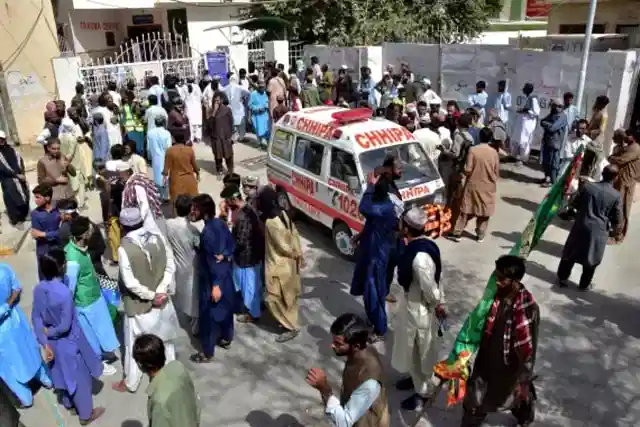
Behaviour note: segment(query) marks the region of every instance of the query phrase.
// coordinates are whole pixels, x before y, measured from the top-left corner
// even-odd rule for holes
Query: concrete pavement
[[[606,426],[627,427],[640,425],[640,362],[637,356],[640,345],[640,330],[637,325],[640,293],[636,280],[640,275],[640,263],[635,259],[640,247],[635,238],[640,232],[640,215],[631,221],[630,236],[624,244],[607,248],[604,264],[597,270],[594,291],[583,293],[571,287],[563,291],[553,286],[559,254],[567,234],[566,224],[556,222],[547,232],[544,239],[530,256],[525,284],[532,290],[540,305],[542,317],[537,368],[540,378],[538,385],[540,426]],[[214,363],[196,366],[187,360],[193,349],[191,339],[185,333],[178,341],[178,357],[190,369],[200,397],[203,411],[202,426],[249,426],[253,427],[316,426],[325,425],[318,393],[305,384],[306,369],[312,366],[324,367],[337,394],[339,390],[342,362],[333,355],[328,327],[335,317],[347,311],[362,312],[362,304],[348,294],[353,265],[340,259],[333,250],[329,231],[302,218],[299,222],[307,264],[303,277],[301,304],[302,333],[294,340],[284,344],[274,342],[273,324],[247,325],[237,323],[234,343],[228,351],[218,350]],[[468,238],[457,244],[446,240],[439,241],[444,261],[443,284],[452,320],[451,331],[442,342],[442,356],[446,355],[464,318],[480,297],[497,257],[508,251],[543,196],[545,191],[533,182],[536,172],[506,168],[499,184],[499,200],[496,214],[489,226],[490,234],[481,245]],[[119,394],[111,390],[111,384],[120,379],[121,367],[115,377],[102,377],[102,385],[96,384],[95,404],[106,407],[108,412],[94,425],[100,427],[146,427],[146,379],[136,394]],[[51,392],[44,390],[38,393],[34,407],[22,412],[25,427],[78,426],[77,419],[55,404]],[[16,269],[25,291],[20,305],[30,313],[32,289],[37,279],[33,241],[28,238],[20,253],[4,259]],[[264,153],[246,145],[236,145],[238,173],[257,175],[264,179]],[[213,174],[213,159],[208,147],[200,145],[195,148],[203,172],[199,190],[217,198],[222,185]],[[420,425],[439,427],[459,425],[460,408],[445,409],[443,393]],[[399,403],[406,395],[392,390],[390,394],[394,426],[403,426],[398,414]],[[512,426],[510,416],[497,414],[490,417],[487,426]],[[94,221],[100,221],[97,193],[92,193],[88,214]],[[391,339],[377,347],[388,354]],[[389,387],[400,374],[390,370]],[[415,415],[403,412],[403,420],[410,423]],[[392,303],[389,307],[392,324],[395,308]],[[577,266],[572,279],[577,280],[579,271]]]

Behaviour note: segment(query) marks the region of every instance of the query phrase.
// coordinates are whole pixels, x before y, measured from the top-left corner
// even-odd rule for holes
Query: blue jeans
[[[545,178],[550,178],[552,185],[556,182],[558,178],[560,167],[560,150],[552,147],[545,146],[543,150],[543,167]]]

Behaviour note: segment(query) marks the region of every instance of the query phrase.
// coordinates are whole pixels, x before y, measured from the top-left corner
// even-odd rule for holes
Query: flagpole
[[[588,65],[589,55],[594,23],[597,6],[597,0],[590,0],[590,5],[588,14],[588,18],[585,31],[585,35],[582,55],[581,66],[578,82],[577,95],[576,94],[577,99],[576,106],[578,110],[578,115],[580,115],[582,111],[582,103],[584,95],[585,84]]]

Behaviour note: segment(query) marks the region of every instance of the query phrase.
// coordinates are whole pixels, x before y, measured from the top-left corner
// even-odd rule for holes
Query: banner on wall
[[[476,83],[481,80],[486,82],[488,93],[495,91],[500,80],[507,80],[507,88],[511,88],[509,77],[514,58],[511,49],[500,46],[450,45],[443,45],[441,56],[441,98],[446,101],[453,100],[457,101],[461,109],[469,107],[468,97],[475,92]]]
[[[227,72],[228,74],[228,61],[226,52],[215,51],[211,51],[206,53],[205,57],[208,74],[209,76],[214,77],[218,76],[220,79],[222,85],[227,85],[228,83]]]

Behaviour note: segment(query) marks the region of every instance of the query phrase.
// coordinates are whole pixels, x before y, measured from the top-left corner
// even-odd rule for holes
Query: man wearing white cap
[[[430,79],[425,78],[421,81],[424,87],[424,93],[422,96],[422,100],[426,102],[428,106],[437,105],[441,105],[442,101],[438,95],[432,88]]]
[[[433,367],[438,361],[438,344],[437,340],[441,319],[445,320],[446,314],[442,306],[444,296],[440,283],[442,269],[439,249],[435,242],[424,235],[428,217],[422,208],[414,207],[404,213],[402,221],[404,237],[409,241],[397,266],[398,281],[404,290],[404,298],[400,298],[400,302],[394,330],[395,336],[392,358],[392,365],[401,372],[409,372],[410,376],[398,382],[397,386],[398,390],[414,390],[414,394],[402,402],[402,408],[406,410],[420,410],[426,402],[426,398],[435,385],[433,374]]]
[[[22,226],[29,212],[29,190],[27,184],[23,160],[17,151],[7,143],[5,132],[0,131],[0,184],[7,213],[11,224]]]
[[[166,223],[161,208],[161,199],[157,188],[154,182],[144,173],[134,173],[130,164],[122,160],[118,160],[111,163],[110,167],[115,169],[119,174],[121,178],[125,181],[125,185],[122,196],[122,208],[139,208],[144,221],[144,227],[149,230],[156,229],[166,236]]]
[[[124,366],[124,379],[113,385],[113,389],[120,392],[136,392],[143,374],[133,359],[133,346],[136,338],[143,334],[152,333],[160,337],[164,342],[167,362],[175,360],[175,347],[172,342],[177,336],[178,319],[169,295],[174,293],[174,277],[175,267],[173,254],[165,239],[157,229],[146,229],[140,208],[122,208],[119,219],[125,234],[118,249],[119,269],[125,315],[124,322],[124,341],[125,345]]]

